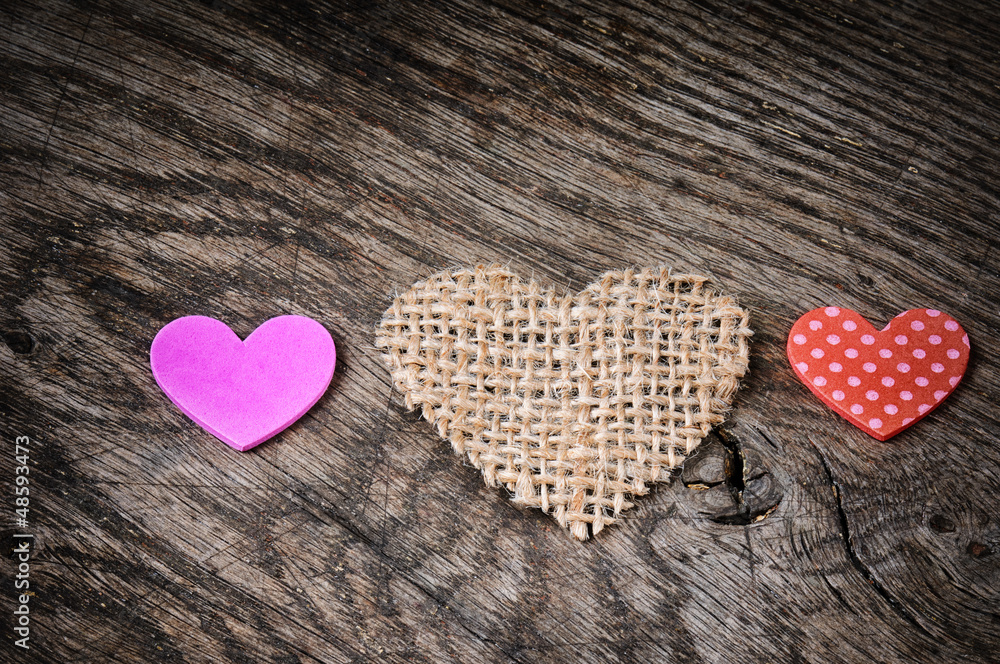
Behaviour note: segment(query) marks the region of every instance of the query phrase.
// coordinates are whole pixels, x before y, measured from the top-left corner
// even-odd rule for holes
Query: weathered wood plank
[[[826,3],[645,1],[380,3],[130,2],[35,0],[3,8],[0,18],[0,243],[0,403],[5,441],[31,436],[32,649],[18,650],[8,628],[1,646],[12,661],[340,662],[457,660],[467,662],[989,661],[1000,645],[1000,542],[997,415],[1000,237],[1000,95],[995,47],[1000,11],[986,2]],[[394,393],[371,339],[393,291],[444,267],[496,261],[570,291],[608,269],[645,262],[712,274],[750,308],[755,334],[751,370],[729,421],[671,485],[659,487],[594,541],[577,544],[538,512],[520,512],[468,467]],[[244,337],[265,319],[288,312],[313,316],[331,330],[338,345],[338,368],[331,391],[296,425],[251,453],[237,454],[199,430],[163,398],[148,371],[148,346],[157,329],[178,315],[203,314],[223,319]],[[952,398],[916,427],[883,445],[850,428],[796,381],[783,356],[785,334],[800,313],[827,302],[851,307],[880,325],[905,308],[937,306],[961,320],[974,342],[969,372]],[[4,562],[4,607],[11,607],[13,562]],[[4,524],[0,536],[9,555],[17,529]],[[0,474],[13,478],[14,455],[3,453]]]

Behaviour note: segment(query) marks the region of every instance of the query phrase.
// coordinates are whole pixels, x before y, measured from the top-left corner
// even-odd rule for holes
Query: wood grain
[[[997,6],[976,0],[808,3],[771,1],[329,2],[26,0],[0,9],[0,299],[0,402],[6,451],[0,457],[6,505],[13,502],[14,437],[31,436],[32,649],[16,648],[9,622],[14,603],[13,514],[3,528],[4,660],[42,662],[986,662],[1000,649],[1000,424],[997,413],[1000,268],[1000,63],[996,60]],[[442,268],[494,262],[571,292],[610,268],[653,263],[711,275],[750,309],[754,336],[751,369],[728,422],[673,483],[656,489],[592,542],[576,543],[538,511],[518,511],[401,402],[372,343],[374,327],[395,292]],[[268,317],[290,313],[313,316],[331,330],[338,346],[338,371],[327,395],[297,425],[248,454],[235,453],[192,424],[161,395],[148,370],[149,341],[172,318],[196,313],[220,318],[244,337]],[[785,334],[800,313],[832,303],[857,310],[879,327],[905,308],[938,307],[961,321],[973,341],[969,372],[952,397],[918,425],[882,445],[839,419],[797,382],[784,357]]]

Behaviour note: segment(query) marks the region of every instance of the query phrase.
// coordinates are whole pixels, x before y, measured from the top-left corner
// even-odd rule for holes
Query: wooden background
[[[1000,240],[1000,7],[975,0],[809,1],[630,0],[327,2],[5,1],[0,18],[0,338],[3,516],[3,662],[997,662],[1000,645],[1000,437],[998,433]],[[752,366],[728,422],[675,482],[654,489],[619,523],[581,545],[541,512],[519,512],[401,403],[372,344],[374,327],[396,291],[439,269],[497,261],[559,289],[577,290],[606,269],[654,263],[712,275],[752,311]],[[332,388],[297,425],[249,453],[234,452],[192,424],[158,390],[147,367],[150,341],[174,317],[199,313],[224,320],[243,338],[268,317],[289,313],[313,316],[333,333],[340,354]],[[937,307],[960,319],[973,341],[970,369],[955,395],[920,424],[883,445],[840,420],[795,379],[782,351],[786,333],[799,314],[826,303],[853,308],[879,327],[905,308]],[[12,644],[14,437],[31,436],[32,633],[27,653]]]

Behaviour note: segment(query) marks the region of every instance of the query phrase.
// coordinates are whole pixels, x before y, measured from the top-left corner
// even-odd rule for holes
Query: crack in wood
[[[726,450],[726,455],[723,468],[726,483],[738,507],[741,520],[749,520],[749,509],[744,499],[744,492],[746,485],[744,474],[745,460],[740,441],[728,430],[720,426],[718,429],[719,437]]]
[[[914,615],[892,596],[872,571],[861,559],[853,544],[846,511],[843,504],[842,492],[839,483],[835,480],[828,462],[822,452],[813,440],[807,437],[810,444],[816,452],[827,480],[832,489],[844,547],[852,566],[858,571],[879,596],[884,600],[897,615],[911,625],[927,635],[933,636],[917,619]]]

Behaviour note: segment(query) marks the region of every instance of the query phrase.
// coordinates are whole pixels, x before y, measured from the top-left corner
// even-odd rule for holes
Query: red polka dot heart
[[[879,440],[884,441],[920,420],[941,403],[957,386],[964,374],[968,361],[970,348],[968,336],[958,322],[940,311],[929,309],[915,309],[899,314],[880,332],[853,310],[825,306],[808,312],[795,323],[788,336],[787,355],[798,377],[826,404],[856,426]]]

